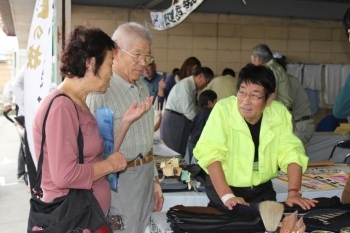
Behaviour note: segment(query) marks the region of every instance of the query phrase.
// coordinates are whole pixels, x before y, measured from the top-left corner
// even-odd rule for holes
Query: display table
[[[349,174],[350,172],[350,165],[340,164],[336,164],[335,166],[325,167],[309,168],[303,177],[303,186],[302,187],[303,197],[309,198],[341,196],[343,189],[343,185],[346,181],[343,176],[337,175],[340,171],[344,176],[344,173]],[[168,232],[172,232],[166,217],[166,212],[172,207],[176,205],[193,206],[207,206],[209,199],[204,192],[197,193],[193,191],[189,191],[187,192],[182,192],[164,193],[164,203],[162,212],[156,212],[152,214],[149,228],[146,232],[154,232],[158,233]],[[274,188],[277,194],[276,198],[278,202],[283,202],[286,200],[288,187],[287,182],[283,180],[283,176],[272,180]]]
[[[328,160],[328,159],[335,144],[339,142],[339,141],[346,140],[350,139],[349,135],[337,135],[332,132],[315,132],[309,142],[306,149],[306,153],[310,160],[311,161],[324,160]],[[350,154],[350,149],[340,148],[339,147],[335,149],[332,160],[336,162],[337,163],[342,163],[345,157],[349,152]]]
[[[162,212],[166,212],[169,208],[176,205],[193,206],[207,206],[209,200],[204,191],[197,193],[193,191],[188,191],[186,192],[177,192],[163,193],[164,198],[164,202]],[[336,196],[341,197],[343,187],[339,186],[322,190],[314,188],[302,187],[303,197],[309,198],[322,197],[329,197]],[[276,178],[272,180],[274,188],[277,194],[276,198],[278,202],[284,202],[287,197],[287,192],[288,188],[287,183],[282,180]],[[327,170],[337,169],[346,173],[350,173],[350,166],[342,164],[335,164],[337,165],[323,168]],[[317,169],[316,167],[311,169]],[[312,178],[309,179],[313,180]]]

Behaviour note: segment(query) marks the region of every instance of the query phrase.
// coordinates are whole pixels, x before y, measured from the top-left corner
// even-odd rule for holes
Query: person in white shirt
[[[26,65],[23,65],[13,80],[12,87],[12,91],[16,99],[16,102],[19,108],[18,115],[19,116],[24,116],[25,111],[24,104],[24,78],[26,69]]]
[[[190,76],[178,82],[172,89],[169,94],[162,120],[160,128],[160,138],[168,147],[177,152],[183,157],[185,156],[189,134],[189,127],[195,116],[196,112],[196,107],[197,91],[201,90],[208,85],[214,76],[213,71],[207,67],[202,67],[195,70],[194,76]]]

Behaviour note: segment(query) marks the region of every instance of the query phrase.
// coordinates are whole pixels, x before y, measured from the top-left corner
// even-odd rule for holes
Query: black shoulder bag
[[[30,200],[30,208],[27,233],[33,233],[39,232],[48,233],[82,232],[86,229],[93,233],[111,233],[113,232],[99,204],[93,194],[91,190],[75,189],[71,189],[67,195],[55,199],[49,203],[43,202],[38,198],[42,196],[42,192],[40,188],[42,178],[43,148],[46,137],[45,130],[46,122],[52,103],[57,97],[64,96],[70,98],[64,94],[60,94],[55,96],[50,103],[44,119],[42,131],[42,138],[40,154],[38,164],[37,179],[34,196]],[[83,138],[80,126],[77,140],[79,151],[79,163],[84,164],[83,151]],[[78,116],[79,120],[79,115],[77,109],[76,109]]]

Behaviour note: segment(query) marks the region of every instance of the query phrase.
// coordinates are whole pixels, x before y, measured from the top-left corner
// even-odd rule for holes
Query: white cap
[[[284,56],[280,53],[273,53],[273,57],[279,59],[283,57]]]

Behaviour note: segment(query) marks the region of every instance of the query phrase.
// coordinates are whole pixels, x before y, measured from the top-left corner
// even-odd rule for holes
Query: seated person
[[[237,96],[232,96],[219,101],[213,109],[194,150],[194,155],[200,166],[209,174],[206,178],[206,192],[210,201],[209,205],[224,209],[232,210],[236,204],[248,205],[247,202],[259,202],[265,200],[276,200],[276,195],[271,180],[278,175],[279,169],[287,173],[288,177],[288,196],[285,203],[289,206],[298,205],[305,210],[315,206],[316,200],[302,198],[300,191],[302,174],[306,170],[308,161],[302,142],[293,132],[292,118],[286,107],[282,104],[273,100],[275,96],[276,81],[272,71],[266,67],[249,64],[240,71],[237,86]]]
[[[349,90],[350,82],[350,73],[348,77],[345,84],[338,96],[334,105],[333,113],[335,116],[340,118],[344,117],[349,117],[350,115],[350,96],[348,90]],[[345,14],[342,22],[347,36],[348,37],[350,43],[350,9],[349,7]],[[350,204],[350,178],[348,178],[347,182],[344,188],[344,190],[342,194],[342,203],[346,204]]]
[[[336,118],[333,114],[326,116],[320,120],[321,121],[317,124],[315,132],[334,132],[336,128],[340,126],[341,123],[347,123],[347,119],[340,119]]]

